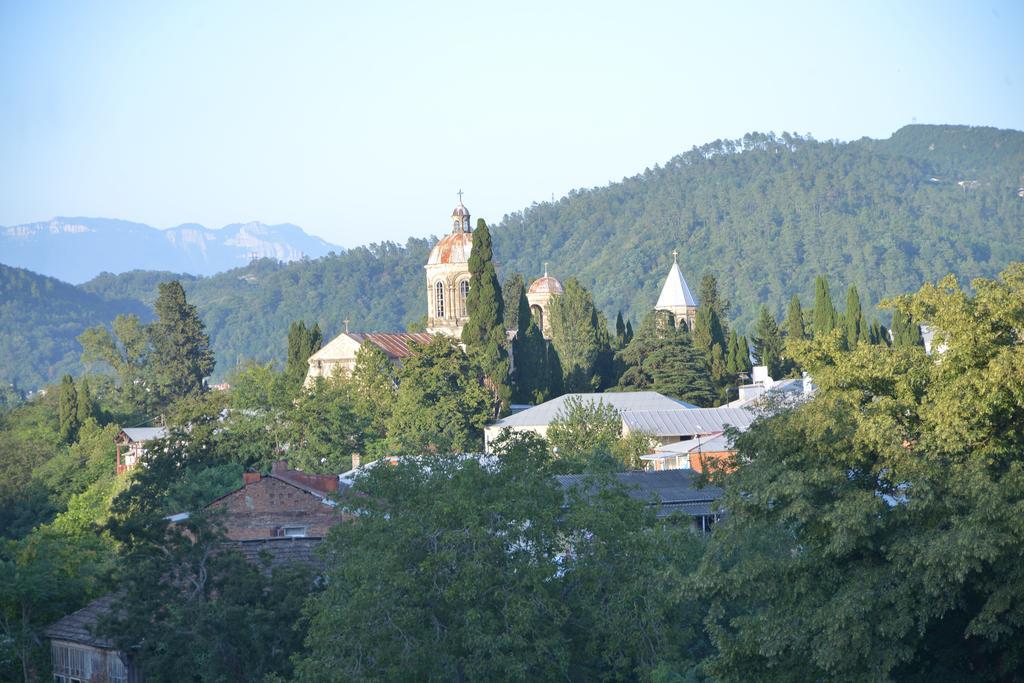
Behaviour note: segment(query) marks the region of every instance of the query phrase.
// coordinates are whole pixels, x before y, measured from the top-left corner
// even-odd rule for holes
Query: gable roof
[[[164,438],[166,435],[166,430],[162,427],[136,427],[122,429],[121,432],[127,437],[129,441],[136,442],[143,442],[155,439]]]
[[[678,263],[674,261],[666,279],[655,307],[657,309],[680,307],[694,307],[698,305],[696,299],[691,292],[679,268]]]
[[[747,428],[756,418],[755,414],[743,408],[695,408],[687,410],[656,410],[623,412],[623,419],[631,431],[639,431],[654,436],[704,435],[723,431],[726,426],[732,426],[741,429]]]
[[[84,607],[62,618],[44,629],[43,634],[48,638],[78,643],[100,648],[112,648],[113,644],[110,640],[93,634],[92,631],[102,617],[110,613],[116,595],[112,593],[92,601]]]
[[[425,333],[370,333],[342,332],[322,348],[310,356],[309,360],[313,362],[319,360],[331,360],[351,357],[352,346],[361,346],[365,343],[371,343],[381,349],[389,359],[394,360],[408,357],[414,354],[409,347],[409,342],[415,342],[421,344],[427,344],[432,340],[432,335]]]
[[[572,396],[586,403],[595,404],[599,402],[610,405],[624,415],[628,412],[642,410],[659,410],[664,411],[697,409],[691,404],[677,400],[652,391],[631,392],[581,393],[566,394],[496,421],[492,426],[503,427],[531,427],[547,425],[564,412],[566,401]]]

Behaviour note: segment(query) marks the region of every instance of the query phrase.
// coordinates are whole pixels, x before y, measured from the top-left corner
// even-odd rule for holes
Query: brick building
[[[323,538],[331,527],[342,519],[332,495],[338,492],[339,481],[337,475],[317,475],[289,469],[285,461],[274,462],[270,474],[244,473],[244,485],[207,505],[207,510],[220,512],[220,520],[229,539],[235,541],[250,541],[262,539],[293,537]]]

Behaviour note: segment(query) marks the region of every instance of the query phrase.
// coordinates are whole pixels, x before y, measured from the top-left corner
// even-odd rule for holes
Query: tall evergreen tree
[[[919,326],[908,313],[898,309],[894,311],[892,326],[892,345],[898,347],[924,346],[923,337]]]
[[[785,334],[788,338],[797,340],[804,339],[807,337],[804,321],[804,314],[798,297],[795,293],[791,298],[784,323]]]
[[[815,282],[815,299],[813,321],[813,335],[818,336],[826,335],[836,328],[838,321],[838,315],[832,300],[827,279],[821,275],[817,275]]]
[[[601,387],[602,379],[599,370],[599,357],[603,350],[599,316],[590,293],[574,278],[568,278],[564,284],[564,292],[552,298],[550,305],[550,314],[552,342],[562,368],[565,392],[583,392],[594,391]],[[608,336],[605,329],[604,337]]]
[[[625,338],[626,336],[626,329],[621,310],[617,313],[616,322],[616,342],[617,350],[621,350],[625,346],[626,342]]]
[[[60,440],[67,445],[75,441],[80,424],[78,420],[78,408],[77,391],[72,376],[67,374],[62,377],[59,399],[59,418]]]
[[[736,331],[732,330],[729,336],[729,345],[726,354],[726,371],[731,377],[735,377],[741,372],[739,364],[739,340]]]
[[[752,371],[752,362],[750,356],[750,347],[747,339],[745,335],[739,336],[739,356],[737,362],[737,367],[741,368],[741,373],[746,373],[748,376]]]
[[[755,328],[754,353],[759,364],[767,366],[770,377],[779,378],[784,374],[783,345],[783,340],[781,332],[774,317],[765,304],[761,306],[757,323]]]
[[[148,328],[151,347],[150,366],[154,390],[158,403],[165,404],[177,398],[199,393],[203,390],[203,379],[213,371],[215,360],[204,325],[193,305],[187,303],[183,287],[177,280],[159,284],[158,296],[154,305],[157,318]]]
[[[318,323],[314,323],[312,327],[307,327],[305,321],[292,322],[289,328],[286,373],[291,384],[296,388],[302,384],[308,371],[308,358],[321,348],[322,338]]]
[[[717,394],[703,355],[693,347],[690,334],[666,323],[659,310],[648,314],[634,339],[617,356],[623,371],[618,384],[620,391],[652,390],[699,405],[712,405]]]
[[[625,327],[625,337],[624,335],[625,344],[628,344],[634,337],[634,333],[632,324],[631,320],[627,320]]]
[[[696,313],[692,338],[693,344],[704,356],[714,381],[719,386],[723,386],[728,380],[726,369],[725,355],[726,345],[725,331],[715,308],[708,306],[700,306]]]
[[[846,308],[844,313],[847,347],[852,349],[860,342],[866,340],[867,329],[863,316],[862,308],[858,290],[855,285],[851,285],[848,290],[846,301]]]
[[[82,378],[78,384],[77,393],[77,420],[80,425],[84,424],[89,419],[95,417],[95,406],[87,376]]]
[[[700,306],[712,310],[716,313],[724,331],[728,326],[727,322],[729,310],[731,306],[730,302],[720,293],[716,276],[710,271],[703,274],[698,290],[698,294]]]
[[[473,236],[472,250],[468,265],[471,276],[467,299],[468,319],[463,327],[462,340],[466,345],[467,351],[475,356],[485,372],[486,383],[493,395],[493,413],[495,417],[507,410],[511,397],[511,387],[509,383],[509,361],[506,347],[507,341],[504,324],[505,317],[502,293],[493,263],[492,241],[486,222],[479,218]]]
[[[504,326],[506,330],[512,330],[525,329],[528,325],[528,320],[530,313],[528,302],[525,310],[527,317],[527,321],[523,322],[523,310],[521,306],[516,306],[517,302],[525,299],[526,287],[523,275],[517,272],[512,274],[505,279],[502,285],[502,298],[504,305]]]
[[[544,401],[548,395],[548,354],[547,343],[530,310],[525,288],[518,288],[518,310],[516,335],[513,342],[513,387],[512,400],[518,403],[539,403]]]

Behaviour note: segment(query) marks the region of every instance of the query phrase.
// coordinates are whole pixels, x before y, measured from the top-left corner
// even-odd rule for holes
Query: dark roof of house
[[[410,342],[426,345],[430,343],[432,336],[428,333],[357,333],[353,332],[348,335],[360,344],[368,342],[373,344],[379,348],[391,359],[405,358],[415,354],[409,346]]]
[[[298,563],[306,564],[318,569],[323,569],[324,563],[316,551],[322,542],[322,538],[316,537],[277,537],[273,538],[229,542],[226,546],[239,550],[249,560],[263,567],[268,571],[287,564]]]
[[[722,498],[723,490],[713,486],[696,487],[696,481],[700,475],[692,470],[678,469],[652,472],[644,471],[614,473],[614,477],[624,488],[627,495],[634,499],[643,501],[650,505],[658,505],[657,517],[664,517],[676,512],[684,512],[691,515],[710,515],[714,502]],[[585,489],[588,494],[596,489],[595,479],[588,475],[573,474],[555,476],[558,482],[565,491],[575,488]]]
[[[92,601],[81,609],[62,618],[45,629],[43,633],[48,638],[67,641],[102,648],[112,648],[113,644],[110,640],[93,634],[93,630],[101,618],[110,612],[116,596],[112,593]]]

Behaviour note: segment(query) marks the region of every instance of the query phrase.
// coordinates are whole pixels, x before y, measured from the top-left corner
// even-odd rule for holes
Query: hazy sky
[[[910,122],[971,124],[1024,129],[1024,2],[811,2],[807,3],[641,2],[392,3],[388,2],[152,2],[0,0],[0,225],[42,220],[56,215],[117,217],[167,227],[189,221],[217,227],[236,221],[292,222],[340,246],[443,233],[460,187],[473,214],[497,222],[504,214],[577,188],[605,185],[706,142],[754,131],[793,131],[825,138],[885,137]]]

